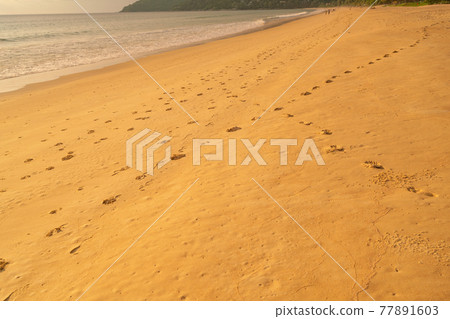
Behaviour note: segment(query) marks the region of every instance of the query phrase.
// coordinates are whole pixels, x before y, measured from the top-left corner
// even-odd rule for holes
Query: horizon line
[[[97,12],[89,12],[92,14],[100,14],[121,13],[137,13],[160,12],[194,12],[217,11],[263,11],[268,10],[266,11],[277,10],[296,10],[303,9],[301,10],[310,9],[318,9],[316,8],[304,8],[298,7],[300,8],[280,9],[268,9],[264,8],[256,9],[230,9],[208,10],[180,10],[148,11],[122,11],[123,9],[119,11]],[[15,16],[36,15],[34,16],[43,15],[68,15],[85,14],[82,12],[63,12],[61,13],[4,13],[0,14],[0,16]]]
[[[61,15],[68,14],[66,15],[84,14],[83,12],[66,12],[62,13],[5,13],[0,14],[0,16],[14,16],[33,15],[37,15],[35,16],[42,15]],[[122,13],[122,11],[110,11],[108,12],[92,12],[92,14],[98,14],[117,13]]]

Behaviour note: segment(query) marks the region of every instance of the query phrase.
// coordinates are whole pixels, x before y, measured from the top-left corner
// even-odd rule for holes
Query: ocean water
[[[0,92],[11,90],[32,82],[39,82],[35,79],[47,80],[43,74],[59,75],[73,73],[84,68],[79,67],[106,65],[127,58],[125,54],[86,14],[67,14],[63,15],[40,15],[0,16]],[[136,58],[160,51],[214,39],[261,27],[270,20],[295,17],[306,13],[311,10],[299,9],[295,10],[219,11],[195,12],[166,12],[93,14],[94,18],[128,51]]]

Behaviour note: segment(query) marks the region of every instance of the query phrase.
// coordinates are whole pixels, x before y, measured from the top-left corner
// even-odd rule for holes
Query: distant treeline
[[[123,8],[122,12],[135,12],[158,11],[177,11],[210,10],[240,10],[263,9],[288,9],[301,8],[326,7],[360,5],[366,5],[370,4],[375,0],[140,0]],[[450,3],[450,0],[427,0],[423,1],[401,0],[379,0],[377,4],[389,4],[400,5],[405,4],[418,5],[444,3]]]

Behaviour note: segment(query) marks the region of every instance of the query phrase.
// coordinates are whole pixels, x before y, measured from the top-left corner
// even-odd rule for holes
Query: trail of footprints
[[[419,189],[412,185],[413,179],[404,174],[397,174],[390,170],[386,170],[373,177],[372,182],[375,184],[386,186],[394,185],[397,187],[401,187],[409,192],[433,198],[434,197],[438,197],[438,195],[423,189]],[[390,58],[406,49],[401,47],[400,49],[392,51],[383,55],[383,57],[377,58],[373,61],[369,61],[367,65],[372,65],[376,63],[376,61],[382,61],[383,59]],[[384,170],[383,165],[375,161],[368,160],[361,164],[363,167],[379,170]],[[424,27],[422,30],[422,37],[409,45],[410,48],[413,48],[420,44],[422,40],[426,40],[429,36],[428,27]],[[342,152],[346,149],[339,145],[330,145],[323,150],[327,153],[337,153]],[[322,87],[319,85],[315,85],[308,91],[302,92],[299,96],[308,96],[314,94],[312,93]],[[325,85],[335,82],[340,76],[334,75],[324,81]],[[322,129],[319,134],[326,135],[332,135],[331,131],[327,129]],[[314,123],[306,121],[301,121],[298,123],[306,126],[310,126]],[[347,70],[342,73],[345,75],[353,74],[353,70]],[[277,107],[272,110],[276,112],[283,110],[283,107]],[[356,67],[356,71],[365,68],[364,64]],[[288,118],[295,117],[291,114],[285,114]],[[296,102],[294,98],[286,103]],[[250,121],[256,121],[255,116]]]
[[[374,184],[389,188],[389,187],[400,188],[404,189],[409,192],[420,195],[428,197],[433,198],[439,197],[439,195],[426,190],[416,188],[413,184],[419,181],[418,174],[412,175],[408,175],[404,173],[397,173],[390,169],[384,170],[384,167],[379,163],[370,161],[364,163],[364,166],[371,168],[375,168],[383,171],[372,177],[371,182]],[[422,178],[429,178],[433,177],[433,174],[429,172],[425,172]]]
[[[428,28],[429,27],[424,27],[422,30],[422,38],[409,45],[410,48],[417,46],[421,41],[426,39],[429,37]],[[375,61],[380,61],[387,58],[393,57],[393,55],[397,54],[401,51],[405,50],[405,48],[401,48],[399,49],[393,50],[392,52],[384,54],[382,58],[376,58]],[[306,91],[301,93],[300,96],[308,96],[313,94],[313,91],[315,91],[321,88],[320,84],[313,86],[310,91]],[[328,79],[324,81],[324,84],[330,84],[336,81],[340,76],[336,75],[333,75]],[[343,72],[344,75],[348,75],[353,73],[353,71],[351,70],[347,70]],[[364,64],[356,67],[357,71],[358,70],[365,68]],[[368,65],[372,65],[376,63],[377,62],[372,61],[368,61]],[[274,111],[278,111],[282,109],[283,108],[275,108]]]
[[[323,30],[315,30],[301,38],[295,40],[285,41],[274,48],[266,50],[257,55],[255,59],[248,59],[244,61],[246,68],[239,76],[244,76],[251,70],[256,70],[258,65],[275,55],[278,51],[277,50],[286,45],[295,46],[304,49],[300,44],[306,39],[313,37]],[[201,81],[205,82],[216,81],[219,87],[227,85],[224,79],[228,73],[227,70],[234,67],[230,66],[224,66],[217,74],[210,73],[205,76],[198,73]],[[428,25],[422,29],[422,38],[409,45],[410,48],[417,46],[421,41],[429,38]],[[375,61],[379,61],[385,58],[389,58],[405,49],[403,48],[384,54],[384,57],[375,59]],[[301,92],[300,96],[309,96],[322,87],[319,85],[314,85],[310,91]],[[221,89],[226,92],[228,99],[238,99],[240,95],[234,94],[225,87]],[[324,85],[333,83],[340,76],[334,75],[324,81]],[[182,92],[187,94],[187,90],[192,90],[193,83],[190,82],[186,85],[181,87]],[[74,152],[68,152],[61,160],[66,161],[71,160],[75,156]],[[164,102],[164,105],[168,105],[173,100],[169,97],[164,101],[164,97],[160,97],[159,100]],[[150,118],[149,116],[136,117],[135,121],[144,121]],[[275,66],[268,70],[268,74],[274,73],[279,68]],[[343,149],[337,146],[328,150],[330,152],[334,152]],[[249,81],[242,83],[241,90],[248,88]],[[98,144],[108,139],[103,137],[93,143]],[[263,77],[260,75],[256,75],[256,82],[262,81]],[[55,166],[48,166],[45,171],[55,170]],[[31,175],[26,175],[20,178],[24,181],[32,176]],[[59,143],[54,146],[61,146],[60,151],[64,150],[63,143]],[[350,74],[354,71],[348,70],[342,72],[346,75]],[[238,66],[233,70],[241,71],[244,67]],[[94,134],[96,130],[89,130],[86,134]],[[32,158],[24,160],[26,164],[34,160]],[[214,110],[216,106],[209,106],[207,110]],[[273,110],[278,112],[284,108],[278,107]],[[313,123],[303,122],[299,124],[310,125]],[[152,109],[147,109],[144,113],[151,113]],[[109,124],[113,120],[106,120],[104,124]],[[369,61],[367,65],[375,64],[374,61]],[[240,103],[246,103],[246,100],[241,98]],[[188,101],[187,98],[179,101],[183,103]],[[203,92],[198,92],[197,96],[203,96]],[[213,105],[215,101],[211,99],[209,103]],[[362,65],[355,68],[360,69],[365,67]],[[170,107],[165,111],[171,111],[174,109]],[[436,25],[443,22],[431,24],[430,26]],[[186,124],[194,124],[194,121],[191,121]],[[294,117],[290,114],[287,114],[287,117]],[[206,90],[213,90],[212,86]],[[234,80],[228,77],[229,82]],[[129,128],[128,131],[134,130],[134,128]],[[131,114],[136,114],[139,112],[135,111]],[[287,103],[295,102],[294,99]],[[174,94],[172,90],[169,94]],[[168,95],[163,92],[163,96]],[[252,122],[256,119],[252,117]],[[64,127],[61,131],[66,131]],[[47,141],[45,138],[41,142]],[[285,63],[281,61],[280,65]],[[94,119],[96,122],[98,119]]]
[[[385,170],[382,164],[375,161],[367,161],[361,164],[368,169],[382,170],[371,180],[375,184],[386,186],[392,185],[404,188],[410,192],[430,197],[437,197],[438,195],[424,190],[415,188],[412,184],[414,177],[395,173],[391,170]],[[304,50],[310,49],[318,44],[317,41],[308,48],[299,45],[303,40],[299,39],[283,43],[272,49],[261,52],[255,59],[245,60],[246,70],[241,67],[236,67],[234,71],[238,71],[240,77],[244,77],[251,72],[257,72],[257,67],[274,56],[283,45],[295,46],[300,47],[298,52],[291,56],[290,61],[298,58]],[[205,76],[201,76],[200,80],[205,83],[215,81],[218,85],[211,85],[205,90],[210,91],[218,89],[225,93],[227,99],[238,100],[242,103],[246,103],[245,99],[239,98],[239,94],[234,93],[227,88],[227,83],[235,80],[228,77],[228,70],[233,66],[226,66],[216,73],[210,73]],[[268,76],[277,72],[279,66],[274,66],[267,70],[265,74],[257,74],[252,78],[255,84],[262,81]],[[401,52],[404,48],[400,49],[384,54],[384,56],[368,62],[369,66]],[[429,37],[428,27],[424,27],[422,31],[422,38],[409,45],[412,49]],[[337,153],[345,151],[344,147],[337,145],[331,145],[323,150],[327,153]],[[46,237],[52,237],[64,231],[66,223],[47,232]],[[115,204],[121,194],[106,198],[101,204],[107,206]],[[169,105],[173,100],[166,93],[162,93],[163,96],[157,99],[165,105]],[[308,91],[303,92],[300,96],[308,96],[321,89],[321,85],[315,85]],[[193,90],[193,83],[189,82],[180,88],[184,95]],[[72,159],[76,156],[73,151],[69,151],[61,160],[65,162]],[[338,79],[339,75],[334,75],[324,81],[323,85],[331,84]],[[0,272],[5,270],[9,262],[0,257]],[[61,141],[52,146],[61,152],[65,150],[65,146]],[[244,90],[253,83],[249,80],[242,83],[240,89]],[[215,101],[210,98],[207,109],[215,110]],[[184,153],[172,155],[172,160],[179,160],[185,157]],[[148,120],[150,115],[135,117],[136,122]],[[332,135],[332,131],[328,129],[322,129],[318,134],[327,135]],[[78,245],[70,250],[69,254],[76,254],[82,246]],[[128,166],[114,171],[112,177],[128,169]],[[227,132],[235,132],[242,129],[238,126],[233,126]],[[142,191],[152,183],[148,181],[138,188]],[[299,125],[312,126],[313,122],[300,121]],[[137,182],[145,179],[147,174],[136,176]],[[57,210],[52,210],[47,214],[54,215],[63,209],[61,207]],[[24,164],[28,165],[33,162],[33,158],[24,159]],[[310,33],[306,38],[314,37],[321,29]],[[93,143],[97,144],[108,139],[104,136]],[[95,135],[95,130],[91,129],[87,131],[87,135]],[[48,166],[45,171],[53,171],[56,166]],[[347,70],[342,73],[346,75],[352,74],[353,70]],[[202,97],[205,92],[197,92],[196,97]],[[26,175],[20,178],[24,181],[32,176]],[[284,107],[276,107],[273,111],[281,111]],[[147,108],[144,113],[148,114],[153,111]],[[113,121],[108,119],[104,123],[109,125]],[[356,66],[356,70],[362,69],[366,66]],[[167,107],[165,111],[172,111],[173,107]],[[188,99],[181,99],[181,103],[188,102]],[[391,238],[382,238],[386,241],[391,242]],[[295,116],[291,114],[287,114],[288,119]],[[126,131],[134,131],[133,126]],[[277,65],[282,66],[286,62],[281,62]],[[297,101],[293,98],[288,104]],[[195,124],[193,120],[186,124]],[[41,139],[42,144],[48,139]],[[64,132],[68,129],[64,128],[60,132]],[[82,191],[81,185],[77,190]],[[131,113],[137,114],[138,110]],[[169,94],[174,94],[173,90]],[[94,122],[100,120],[96,118]],[[142,107],[147,106],[143,103]]]
[[[273,66],[265,71],[259,72],[257,67],[266,62],[272,57],[276,58],[276,53],[282,48],[287,46],[290,47],[301,47],[300,51],[295,52],[292,59],[297,59],[302,52],[306,50],[301,44],[302,42],[320,32],[322,30],[315,30],[305,37],[290,41],[285,41],[273,48],[265,50],[256,56],[255,58],[243,60],[245,67],[239,66],[232,66],[228,65],[216,72],[212,72],[206,75],[204,75],[197,73],[199,80],[205,84],[209,82],[216,82],[215,86],[208,87],[205,91],[220,90],[226,94],[226,99],[230,99],[230,105],[226,108],[229,108],[237,102],[243,104],[247,102],[247,100],[240,97],[238,93],[232,91],[227,88],[227,83],[237,80],[233,77],[227,77],[228,71],[232,70],[238,72],[238,77],[249,77],[249,73],[253,73],[250,80],[243,82],[239,89],[244,90],[250,86],[262,81],[268,76],[276,73],[280,66],[285,65],[284,61],[278,62],[278,66]],[[183,94],[187,94],[187,90],[192,91],[193,84],[190,81],[187,85],[180,88]],[[204,96],[204,92],[198,92],[193,95],[200,97]],[[209,105],[214,105],[215,101],[211,98],[208,102]],[[144,120],[149,118],[147,117],[140,117],[135,120]],[[183,103],[189,101],[186,99],[181,99],[179,103]],[[211,110],[215,109],[215,106],[208,106],[207,109]],[[307,49],[315,46],[320,42],[316,41],[316,43]],[[172,100],[168,99],[165,104],[169,104]],[[173,108],[167,108],[166,111],[171,111]],[[194,121],[191,121],[186,124],[194,124]],[[213,124],[209,122],[207,126],[212,125]],[[163,98],[158,99],[163,100]]]
[[[323,150],[327,153],[333,153],[342,152],[346,149],[339,145],[330,145]],[[414,47],[418,45],[421,41],[427,39],[429,35],[427,26],[422,29],[422,38],[413,43],[408,47]],[[407,190],[414,193],[424,194],[424,195],[432,197],[437,197],[437,195],[431,193],[423,190],[418,190],[410,185]],[[367,161],[363,163],[364,167],[379,169],[384,169],[382,165],[376,162],[372,161]],[[389,58],[398,53],[404,50],[404,48],[400,48],[389,53],[384,54],[382,58],[377,58],[376,61],[380,61],[383,59]],[[307,96],[312,95],[314,91],[316,91],[322,87],[319,85],[314,85],[310,91],[301,92],[300,96]],[[334,75],[328,79],[324,81],[324,85],[330,84],[336,81],[340,76]],[[327,129],[320,130],[320,134],[325,135],[330,135],[333,133]],[[313,124],[312,122],[304,121],[300,121],[299,124],[309,126]],[[342,73],[345,75],[353,74],[353,70],[347,70]],[[272,110],[275,112],[280,111],[284,109],[283,107],[277,107]],[[357,70],[363,69],[366,66],[361,65],[356,67]],[[288,118],[295,117],[291,114],[285,114]],[[375,61],[369,61],[368,64],[369,65],[375,64]],[[288,104],[297,101],[293,99],[287,102]],[[253,117],[250,121],[255,121],[257,117]]]

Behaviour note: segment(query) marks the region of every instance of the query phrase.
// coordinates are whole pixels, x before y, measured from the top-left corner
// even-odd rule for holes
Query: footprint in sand
[[[325,83],[332,83],[333,81],[329,79],[330,80],[326,80]]]
[[[183,158],[187,156],[184,154],[175,154],[171,156],[171,160],[175,161],[176,160],[182,159]]]
[[[127,129],[127,131],[133,131],[134,129],[135,128],[131,128]]]
[[[278,111],[283,110],[283,107],[278,107],[274,109],[274,111]]]
[[[307,91],[300,94],[303,96],[307,96],[312,94],[313,93]]]
[[[51,237],[55,234],[59,233],[63,231],[63,227],[67,224],[64,224],[60,226],[53,229],[46,234],[46,237]]]
[[[229,129],[227,129],[227,132],[234,132],[240,130],[241,130],[241,128],[236,126],[234,127],[233,127]]]
[[[95,133],[95,130],[89,130],[87,133],[87,134],[91,134]]]
[[[352,71],[348,70],[343,73],[347,74],[352,73]]]
[[[115,203],[117,201],[117,197],[118,198],[122,195],[116,195],[104,200],[102,203],[104,205],[109,205]]]
[[[77,246],[70,251],[70,254],[75,254],[81,247],[81,245],[80,245],[78,246]]]
[[[374,64],[374,62],[370,61],[372,62],[367,63],[370,64]]]
[[[73,158],[74,156],[75,155],[71,154],[72,152],[69,153],[69,154],[62,158],[62,161],[67,161]]]
[[[48,171],[54,170],[56,168],[52,166],[48,167],[45,169]]]
[[[53,210],[49,212],[49,214],[53,215],[57,213],[57,210]]]
[[[129,167],[122,167],[121,169],[117,170],[115,170],[111,176],[113,176],[117,175],[121,172],[125,171],[129,169]]]
[[[321,130],[320,134],[323,135],[332,135],[332,131],[327,129],[323,129],[325,130]]]
[[[21,176],[21,180],[24,180],[30,178],[32,177],[30,175],[26,175],[22,177]]]
[[[315,86],[311,89],[314,90],[321,88],[319,86]]]
[[[344,148],[342,146],[336,145],[330,145],[329,147],[325,148],[325,152],[328,153],[340,152],[344,151]]]
[[[403,173],[396,173],[389,169],[386,171],[384,171],[374,176],[371,181],[375,184],[388,187],[391,185],[395,187],[408,188],[411,184],[411,183],[417,180],[416,175],[407,175]]]
[[[6,268],[6,267],[9,263],[9,262],[2,258],[0,258],[0,272],[3,272]]]
[[[29,163],[34,160],[31,158],[28,159],[27,159],[23,162],[25,163]]]
[[[424,196],[433,197],[437,197],[440,195],[434,194],[433,193],[420,189],[416,189],[416,188],[412,186],[410,186],[406,189],[410,192],[411,192],[424,195]]]
[[[142,180],[146,178],[148,176],[145,174],[143,174],[138,176],[134,179],[138,180]]]
[[[364,166],[368,168],[383,169],[385,168],[379,163],[375,161],[366,161],[363,163],[363,167]]]
[[[313,124],[313,122],[308,122],[300,121],[299,124],[303,124],[304,125],[309,126]]]

